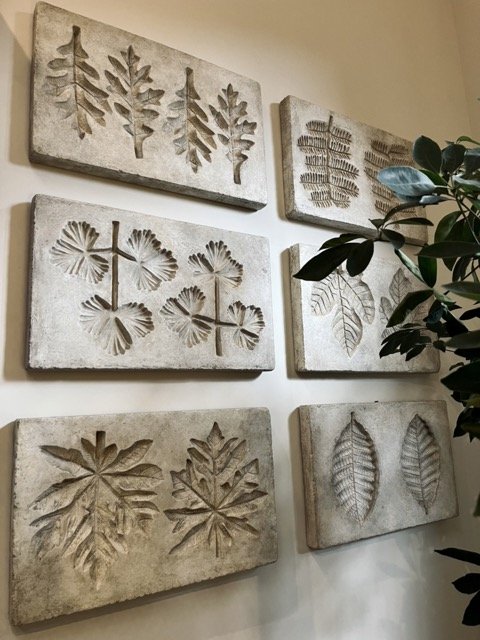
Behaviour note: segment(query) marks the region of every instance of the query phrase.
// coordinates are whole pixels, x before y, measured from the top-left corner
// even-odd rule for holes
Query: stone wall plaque
[[[271,303],[269,244],[266,238],[46,196],[35,196],[32,208],[32,243],[30,309],[30,329],[28,339],[27,367],[33,369],[205,369],[268,370],[274,367],[273,329]]]
[[[458,512],[448,419],[445,402],[398,402],[300,406],[301,442],[303,463],[306,509],[307,543],[311,549],[321,549],[414,526],[454,517]]]
[[[428,346],[419,357],[406,362],[405,357],[398,354],[379,358],[382,339],[391,331],[386,325],[393,310],[408,292],[419,288],[412,275],[404,269],[396,258],[385,259],[374,256],[366,271],[352,279],[342,267],[321,282],[311,282],[290,278],[295,362],[296,371],[303,372],[400,372],[406,373],[435,372],[440,368],[438,350]],[[318,247],[303,244],[290,247],[290,267],[292,276],[318,251]],[[411,322],[424,316],[426,307],[422,305],[407,320]]]
[[[378,171],[388,165],[412,165],[412,143],[382,130],[352,120],[345,116],[289,95],[280,103],[285,210],[287,217],[348,231],[370,232],[373,236],[376,231],[368,219],[383,218],[386,212],[398,203],[393,193],[377,181]],[[401,225],[401,231],[411,243],[422,244],[428,240],[425,226]],[[409,217],[425,216],[424,208],[412,208]]]
[[[270,416],[266,408],[25,419],[16,423],[12,523],[10,616],[13,624],[22,625],[197,583],[275,562],[277,555],[277,540]]]
[[[266,185],[261,94],[259,83],[158,43],[44,3],[39,2],[35,11],[30,157],[32,161],[251,208],[256,210],[266,205]]]

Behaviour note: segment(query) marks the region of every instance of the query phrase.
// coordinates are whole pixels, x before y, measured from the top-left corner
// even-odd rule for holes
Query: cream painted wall
[[[27,155],[29,72],[33,0],[0,0],[0,303],[2,308],[0,327],[0,531],[0,640],[12,640],[21,632],[10,627],[7,619],[9,519],[12,421],[17,417],[268,405],[272,414],[280,546],[278,564],[218,583],[148,600],[138,605],[109,609],[102,615],[73,617],[63,625],[31,631],[31,640],[214,640],[367,640],[455,640],[479,638],[477,631],[460,627],[461,612],[467,601],[448,584],[463,571],[459,563],[433,555],[433,548],[453,545],[478,548],[478,529],[470,515],[479,479],[477,445],[454,441],[461,518],[386,536],[324,552],[311,552],[306,548],[296,406],[307,403],[441,398],[446,397],[435,376],[391,377],[299,377],[293,371],[285,248],[298,241],[319,244],[333,233],[315,227],[285,221],[282,205],[278,101],[290,93],[409,138],[423,133],[442,140],[470,130],[451,0],[292,0],[245,0],[241,3],[222,0],[115,0],[57,0],[61,6],[146,36],[259,80],[263,91],[270,204],[260,212],[250,213],[141,188],[30,165]],[[271,243],[277,369],[256,377],[215,374],[27,374],[22,366],[28,229],[28,204],[34,193],[45,193],[269,236]],[[451,86],[446,100],[445,77]]]

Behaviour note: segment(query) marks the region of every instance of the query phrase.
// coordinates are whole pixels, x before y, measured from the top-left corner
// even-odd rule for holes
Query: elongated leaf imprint
[[[356,420],[353,411],[350,421],[341,433],[335,444],[332,463],[332,483],[335,495],[339,504],[351,518],[360,524],[364,522],[374,505],[377,496],[378,478],[378,467],[377,456],[373,442],[367,430]]]
[[[177,136],[174,140],[177,155],[186,153],[186,160],[193,172],[197,174],[198,168],[202,165],[199,154],[207,161],[211,163],[211,151],[216,148],[213,131],[207,126],[208,118],[206,113],[198,103],[201,99],[194,85],[194,71],[190,68],[186,68],[186,81],[184,87],[176,92],[178,99],[170,104],[169,108],[175,114],[168,116],[168,122],[175,126],[174,135]]]
[[[59,558],[70,558],[74,569],[87,574],[99,590],[109,567],[118,560],[119,554],[128,554],[128,539],[131,532],[140,531],[149,537],[151,524],[159,509],[153,501],[157,496],[155,487],[162,479],[162,471],[157,465],[141,462],[151,446],[153,440],[139,440],[120,452],[115,444],[106,445],[106,435],[104,431],[96,431],[95,443],[82,437],[80,449],[68,449],[52,445],[41,446],[42,451],[55,462],[60,462],[70,475],[51,485],[33,501],[32,508],[43,513],[31,522],[31,526],[37,529],[32,539],[37,556],[41,559],[46,555],[55,553]]]
[[[162,89],[144,88],[144,84],[154,82],[150,76],[151,65],[146,65],[139,68],[140,58],[135,52],[131,44],[127,50],[121,51],[123,62],[112,56],[108,56],[110,62],[116,73],[116,75],[106,69],[105,75],[109,83],[108,91],[119,98],[121,102],[114,102],[114,107],[117,113],[128,122],[122,127],[133,138],[134,150],[137,158],[143,158],[143,142],[155,132],[149,123],[160,115],[152,106],[158,106],[164,93]]]
[[[234,437],[226,440],[221,431],[216,421],[206,440],[190,439],[192,447],[188,449],[189,457],[186,462],[186,467],[180,471],[171,471],[173,488],[172,496],[182,504],[181,508],[168,509],[164,512],[168,519],[175,523],[173,534],[182,533],[182,538],[170,549],[170,555],[188,548],[202,546],[212,548],[217,558],[229,551],[234,544],[241,544],[244,533],[258,538],[259,530],[251,524],[251,520],[258,508],[259,501],[268,494],[258,488],[259,463],[257,458],[244,463],[247,453],[247,442]]]
[[[218,127],[223,131],[217,135],[222,144],[226,146],[228,150],[226,154],[233,166],[233,175],[235,184],[241,184],[241,177],[240,173],[242,164],[248,159],[246,152],[256,143],[252,140],[243,138],[246,135],[254,136],[257,122],[247,122],[247,101],[242,101],[238,102],[238,91],[233,90],[232,84],[228,84],[227,89],[222,89],[223,95],[218,95],[219,110],[210,105],[210,110]]]
[[[55,72],[61,72],[60,75],[48,75],[46,79],[53,93],[60,100],[56,100],[56,105],[65,112],[65,118],[72,118],[72,125],[82,140],[86,134],[91,134],[90,118],[99,125],[105,126],[105,112],[112,112],[108,102],[108,94],[93,83],[101,78],[95,68],[85,61],[89,58],[81,43],[81,29],[77,26],[72,26],[72,39],[65,45],[58,47],[57,51],[62,57],[51,60],[48,64],[49,69]]]
[[[311,201],[317,206],[324,208],[333,207],[348,208],[352,197],[358,197],[359,191],[356,181],[360,172],[350,160],[351,156],[350,148],[352,137],[350,132],[335,125],[331,116],[327,122],[315,120],[306,123],[307,134],[299,137],[297,143],[299,148],[305,155],[305,164],[308,171],[300,176],[300,180],[304,188],[309,192]]]
[[[390,298],[382,295],[379,306],[380,316],[385,327],[382,333],[382,340],[395,332],[396,328],[386,326],[393,312],[407,294],[414,291],[414,286],[411,280],[405,274],[401,267],[395,273],[389,286]],[[408,315],[405,321],[411,323],[417,322],[423,318],[427,309],[427,304],[421,304]]]
[[[440,476],[440,452],[438,444],[429,426],[417,413],[410,423],[406,432],[401,453],[401,465],[403,476],[409,490],[415,499],[428,515],[429,509],[436,500]]]
[[[313,314],[322,316],[327,315],[335,308],[332,324],[332,328],[335,338],[350,358],[361,342],[363,335],[363,323],[371,324],[375,316],[375,305],[373,296],[369,287],[359,276],[351,277],[340,268],[321,281],[312,285],[311,306]]]

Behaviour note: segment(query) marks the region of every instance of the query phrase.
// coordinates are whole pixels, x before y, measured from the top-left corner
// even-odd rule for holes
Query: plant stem
[[[112,221],[112,266],[111,289],[111,306],[113,311],[118,310],[118,260],[119,256],[118,251],[118,240],[120,223],[117,221]]]
[[[215,275],[214,284],[215,316],[215,336],[216,356],[223,356],[222,337],[221,333],[220,318],[220,284],[219,280]]]

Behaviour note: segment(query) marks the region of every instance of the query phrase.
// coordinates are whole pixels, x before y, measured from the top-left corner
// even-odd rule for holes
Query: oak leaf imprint
[[[258,509],[258,501],[269,494],[259,489],[258,481],[259,467],[258,458],[243,464],[248,451],[246,441],[234,437],[226,440],[216,421],[206,440],[190,439],[192,446],[188,450],[189,457],[186,462],[186,467],[180,471],[171,471],[171,475],[173,487],[172,496],[184,505],[179,508],[165,510],[165,514],[169,520],[175,523],[173,533],[183,533],[182,539],[170,550],[171,554],[199,545],[213,548],[217,558],[229,550],[236,543],[241,543],[241,536],[246,533],[258,538],[260,532],[249,522]]]
[[[157,496],[155,487],[162,479],[162,471],[157,465],[141,462],[150,448],[153,440],[138,440],[127,448],[119,451],[116,444],[106,445],[106,435],[104,431],[96,431],[95,443],[81,437],[81,449],[68,449],[52,445],[41,446],[42,451],[54,461],[60,461],[71,476],[52,484],[33,501],[32,508],[44,513],[29,524],[37,529],[32,539],[37,556],[41,560],[45,555],[55,553],[60,558],[69,558],[76,571],[88,574],[99,590],[109,567],[119,559],[119,555],[128,553],[129,536],[138,531],[148,537],[151,524],[159,509],[153,501]]]

